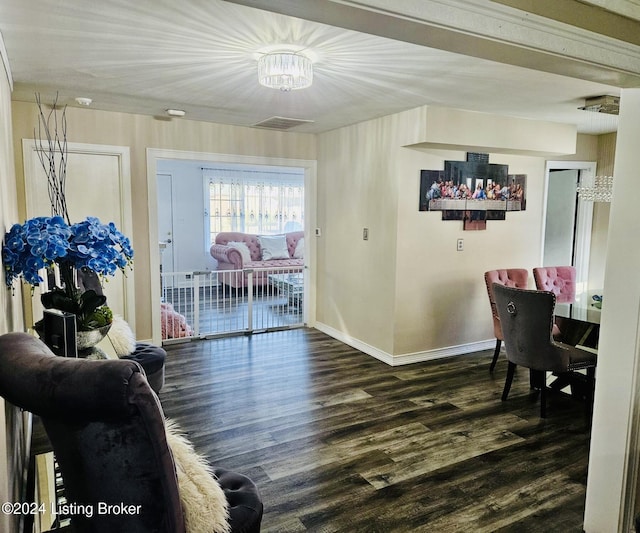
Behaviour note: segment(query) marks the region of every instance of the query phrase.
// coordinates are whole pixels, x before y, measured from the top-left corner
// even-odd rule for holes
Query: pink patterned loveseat
[[[268,285],[268,274],[282,272],[290,273],[302,271],[304,264],[303,252],[304,248],[304,231],[296,231],[278,235],[261,236],[239,232],[221,232],[217,234],[215,242],[210,249],[210,254],[218,262],[217,269],[220,281],[235,288],[248,286],[248,274],[244,273],[224,271],[240,271],[246,269],[254,269],[253,282],[255,286]],[[263,269],[281,269],[274,272],[268,272]]]

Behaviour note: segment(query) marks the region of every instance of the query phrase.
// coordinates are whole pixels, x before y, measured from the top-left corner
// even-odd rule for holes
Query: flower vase
[[[88,351],[102,341],[107,334],[112,324],[107,325],[96,329],[84,331],[77,331],[76,336],[76,345],[79,356],[83,352]]]
[[[91,330],[76,331],[76,348],[78,357],[85,357],[98,350],[96,347],[106,336],[111,328],[111,323],[105,326]],[[42,320],[35,323],[34,329],[38,335],[43,341],[45,340],[44,325],[44,321]]]

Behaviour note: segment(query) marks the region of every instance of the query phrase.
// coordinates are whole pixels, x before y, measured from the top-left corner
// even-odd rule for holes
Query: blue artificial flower
[[[35,286],[43,281],[37,272],[56,263],[69,265],[77,269],[88,268],[102,276],[115,274],[118,269],[123,270],[132,264],[133,252],[129,239],[118,231],[114,223],[102,224],[97,217],[90,217],[79,223],[69,226],[60,215],[51,217],[36,217],[28,220],[23,224],[14,224],[5,235],[2,251],[2,261],[4,265],[6,285],[10,287],[15,279],[21,276],[28,283]]]

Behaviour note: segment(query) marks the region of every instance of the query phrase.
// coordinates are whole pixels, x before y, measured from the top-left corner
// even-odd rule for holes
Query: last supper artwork
[[[489,163],[489,154],[468,152],[466,161],[444,161],[444,170],[421,170],[419,211],[441,211],[443,220],[463,220],[465,229],[485,229],[487,220],[505,220],[507,211],[521,211],[526,209],[526,174],[509,174],[507,165]]]

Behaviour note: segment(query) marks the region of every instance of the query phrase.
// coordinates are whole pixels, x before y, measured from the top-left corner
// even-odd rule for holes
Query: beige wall
[[[495,152],[528,155],[538,155],[542,154],[558,156],[574,153],[576,148],[576,127],[572,125],[525,119],[440,107],[424,106],[410,112],[414,123],[420,126],[417,130],[418,135],[404,144],[440,145],[467,151],[470,146],[477,152],[490,153]],[[407,129],[406,132],[415,132],[415,129]],[[551,138],[556,142],[549,142]]]
[[[483,276],[484,271],[500,268],[526,268],[530,270],[539,264],[542,242],[541,216],[545,170],[545,160],[541,158],[495,154],[490,154],[490,163],[509,164],[509,173],[527,174],[527,207],[526,211],[506,213],[506,221],[488,221],[486,231],[463,231],[462,222],[441,220],[441,212],[418,212],[417,179],[421,169],[444,169],[444,160],[465,160],[466,152],[446,152],[434,150],[429,153],[405,154],[400,189],[397,260],[397,286],[395,312],[394,355],[408,354],[474,343],[493,338],[493,329]],[[458,238],[464,239],[464,251],[458,252],[455,245]]]
[[[616,133],[610,133],[598,136],[597,137],[597,174],[600,175],[613,176],[614,170],[615,155],[617,135]]]
[[[639,395],[640,317],[640,286],[635,275],[640,266],[640,247],[629,245],[638,225],[638,210],[635,193],[637,186],[637,170],[640,165],[638,142],[640,135],[640,89],[623,89],[621,93],[621,111],[616,142],[614,195],[609,226],[601,326],[593,419],[593,428],[590,449],[584,529],[588,533],[631,531],[633,517],[639,510],[633,505],[640,464],[638,451],[640,447],[640,399]]]
[[[592,162],[597,161],[598,153],[598,136],[581,134],[578,134],[576,141],[576,149],[575,153],[561,156],[551,156],[546,159],[553,161],[585,161]]]
[[[592,228],[589,267],[589,275],[587,291],[592,294],[602,294],[604,282],[604,272],[607,249],[607,240],[609,224],[610,203],[595,202],[593,206]],[[596,175],[613,175],[613,169],[616,140],[616,134],[612,133],[598,136],[582,134],[578,136],[576,154],[554,158],[556,160],[563,160],[596,162]]]
[[[598,202],[594,204],[590,259],[589,266],[589,285],[588,290],[592,293],[602,294],[604,283],[606,257],[611,203]],[[604,135],[597,136],[597,175],[613,176],[616,141],[616,132]]]
[[[67,123],[67,141],[72,142],[124,146],[130,147],[134,231],[132,237],[135,254],[134,264],[136,279],[136,333],[139,339],[151,339],[151,293],[150,284],[139,280],[149,280],[151,275],[157,275],[150,271],[149,215],[148,210],[146,149],[153,148],[197,152],[315,160],[315,136],[308,134],[298,134],[191,121],[182,119],[168,120],[139,115],[74,108],[68,108],[66,113]],[[35,104],[14,101],[13,108],[14,130],[13,135],[21,216],[24,217],[24,185],[21,142],[23,138],[33,138],[33,130],[37,123],[37,108]],[[87,191],[87,194],[100,194],[100,191]]]
[[[505,222],[488,222],[486,231],[462,232],[462,222],[442,222],[440,213],[418,212],[419,175],[421,169],[442,169],[445,159],[465,160],[465,151],[442,150],[429,123],[430,113],[424,107],[318,135],[318,219],[324,233],[318,244],[318,290],[317,313],[318,327],[351,343],[373,355],[393,364],[445,354],[448,350],[485,342],[493,336],[483,277],[484,270],[502,267],[533,267],[540,263],[542,205],[546,159],[542,154],[556,153],[559,145],[575,149],[576,129],[544,122],[522,121],[489,115],[452,110],[448,118],[443,108],[434,113],[438,124],[448,123],[446,145],[460,146],[469,134],[455,136],[455,131],[466,132],[473,127],[485,134],[474,137],[479,145],[497,147],[490,157],[490,162],[508,164],[510,172],[527,174],[527,211],[508,214]],[[543,137],[534,144],[537,156],[512,154],[520,149],[521,135],[513,139],[508,130],[515,127]],[[456,238],[465,238],[465,252],[456,252]],[[369,228],[369,241],[362,240],[363,227]],[[467,151],[480,151],[477,146],[468,146]]]
[[[19,221],[16,194],[16,185],[13,146],[12,142],[11,97],[10,85],[4,75],[4,71],[0,69],[0,214],[0,230],[3,235],[11,226]],[[19,331],[23,329],[20,286],[14,293],[4,289],[4,274],[1,281],[0,298],[0,333],[5,333],[11,331]]]
[[[0,398],[0,502],[11,502],[20,501],[22,486],[22,471],[27,460],[26,447],[29,436],[26,430],[26,415]],[[0,231],[2,236],[11,225],[17,222],[18,211],[17,206],[12,138],[11,103],[11,89],[9,80],[5,73],[2,56],[0,60]],[[19,286],[15,294],[4,288],[4,276],[2,276],[0,292],[0,334],[23,330],[21,296]],[[0,518],[0,531],[10,533],[17,532],[19,517],[1,513]],[[4,49],[0,34],[0,50]]]
[[[318,136],[318,224],[323,232],[317,243],[317,293],[316,318],[318,322],[333,329],[350,339],[366,343],[373,349],[389,353],[393,351],[394,326],[392,315],[395,304],[395,251],[397,239],[397,179],[396,164],[400,148],[397,143],[399,115],[395,115],[341,129]],[[365,242],[361,236],[365,226],[369,231],[369,239]]]

